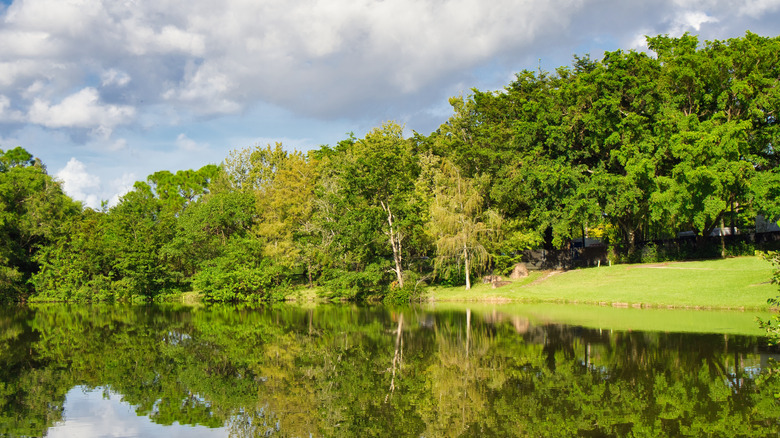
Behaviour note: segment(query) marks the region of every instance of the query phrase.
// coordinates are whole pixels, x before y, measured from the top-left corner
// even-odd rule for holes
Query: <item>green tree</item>
[[[656,52],[663,66],[660,84],[665,97],[664,119],[659,121],[670,128],[668,155],[673,159],[667,165],[667,171],[659,180],[659,203],[668,209],[667,214],[678,229],[692,229],[703,239],[723,223],[724,215],[735,207],[774,217],[778,212],[776,199],[768,194],[778,191],[777,159],[774,146],[778,138],[777,110],[780,99],[777,70],[777,51],[780,47],[780,38],[763,38],[749,32],[744,37],[721,41],[707,42],[700,48],[697,37],[687,35],[677,38],[662,36],[647,39],[649,47]]]
[[[408,208],[407,202],[412,191],[418,170],[410,142],[403,138],[403,127],[394,123],[386,123],[380,128],[376,128],[366,135],[365,139],[354,142],[348,151],[345,162],[339,177],[347,190],[365,199],[370,208],[380,208],[385,218],[382,231],[387,237],[388,244],[392,252],[394,273],[399,287],[404,288],[404,241],[407,237],[410,219],[406,215]]]
[[[168,208],[177,212],[182,210],[195,201],[201,196],[208,193],[208,188],[211,182],[217,175],[219,171],[219,167],[213,164],[209,164],[197,170],[179,170],[175,174],[165,170],[156,172],[147,178],[147,182],[150,186],[158,199]]]
[[[109,210],[104,239],[104,243],[108,256],[112,261],[112,272],[115,279],[111,286],[119,298],[131,299],[135,297],[150,299],[162,294],[174,292],[186,287],[183,276],[180,272],[176,272],[163,258],[162,247],[174,238],[176,219],[173,212],[166,209],[162,200],[156,197],[151,187],[143,182],[137,182],[132,190],[121,198],[119,204]]]
[[[107,213],[98,212],[88,208],[81,215],[72,217],[62,225],[63,234],[36,254],[36,260],[40,265],[40,270],[33,276],[31,281],[35,289],[35,299],[46,301],[81,301],[108,300],[114,298],[114,289],[111,284],[116,278],[112,266],[113,260],[105,239],[109,219]]]
[[[444,162],[437,177],[435,197],[431,205],[430,220],[430,230],[436,242],[437,266],[441,267],[454,259],[463,263],[467,290],[471,288],[471,271],[485,268],[490,260],[484,244],[500,227],[501,217],[494,211],[483,212],[483,197],[480,191],[479,182],[462,176],[461,171],[451,163]]]
[[[403,128],[395,123],[388,123],[369,132],[364,139],[350,138],[341,142],[335,148],[323,147],[315,154],[320,164],[320,177],[317,190],[317,203],[310,226],[320,237],[321,247],[328,256],[328,265],[323,274],[333,287],[359,293],[385,294],[388,285],[403,289],[407,286],[408,268],[412,263],[407,242],[416,240],[422,230],[419,212],[421,208],[415,195],[415,184],[419,171],[414,142],[403,138]],[[386,278],[386,274],[393,274],[393,280]]]
[[[13,300],[22,299],[30,293],[28,281],[40,269],[36,254],[44,248],[56,241],[62,233],[61,225],[80,213],[81,206],[63,193],[60,183],[48,175],[42,163],[20,146],[7,152],[0,151],[0,300]]]

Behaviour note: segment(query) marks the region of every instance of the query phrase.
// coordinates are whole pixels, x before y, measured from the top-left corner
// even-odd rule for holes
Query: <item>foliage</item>
[[[20,146],[7,152],[0,151],[0,301],[24,299],[31,291],[28,286],[31,276],[37,272],[39,266],[36,256],[40,251],[58,239],[63,233],[61,225],[80,212],[80,206],[64,194],[59,183],[47,174],[44,165]]]
[[[730,247],[724,238],[717,247],[709,239],[715,229],[730,227],[748,235],[758,215],[774,220],[780,217],[780,163],[775,146],[780,140],[779,37],[763,37],[747,32],[742,38],[701,42],[693,35],[648,37],[649,53],[619,50],[605,53],[601,59],[575,56],[571,65],[548,71],[522,71],[500,91],[477,90],[449,100],[454,114],[432,134],[405,137],[402,125],[389,121],[359,138],[352,134],[334,146],[322,146],[305,154],[276,144],[233,150],[221,165],[207,165],[198,170],[160,171],[149,176],[110,209],[82,211],[47,174],[42,163],[21,147],[0,153],[0,290],[1,299],[84,300],[156,300],[194,288],[211,300],[268,300],[296,287],[321,287],[327,297],[357,299],[373,297],[402,302],[414,296],[421,277],[442,284],[471,283],[472,273],[507,274],[528,249],[571,249],[574,239],[599,237],[608,247],[611,262],[661,261],[743,254],[760,245],[738,240]]]
[[[176,228],[199,197],[207,192],[205,187],[217,170],[215,166],[207,166],[198,171],[178,172],[174,175],[167,172],[158,172],[148,178],[152,185],[138,181],[132,190],[121,198],[119,204],[104,212],[97,212],[90,209],[61,222],[64,232],[33,259],[41,264],[40,270],[33,275],[32,282],[36,288],[35,300],[80,301],[157,299],[188,289],[192,263],[169,249],[175,244]]]
[[[774,315],[770,320],[758,320],[759,325],[766,333],[769,342],[775,345],[780,344],[780,316]],[[780,284],[780,251],[769,251],[760,254],[764,259],[772,263],[773,267],[772,284]],[[780,307],[780,296],[767,299],[767,304],[774,308]]]
[[[430,213],[430,231],[436,241],[437,255],[437,268],[447,264],[453,259],[463,263],[467,290],[471,288],[470,271],[480,272],[489,262],[488,252],[483,244],[489,237],[491,233],[495,234],[500,227],[501,218],[493,211],[482,212],[483,200],[477,182],[462,177],[460,171],[449,162],[445,162],[436,178],[436,190]]]

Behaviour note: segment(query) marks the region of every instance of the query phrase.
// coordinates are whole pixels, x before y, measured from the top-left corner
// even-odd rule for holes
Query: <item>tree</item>
[[[493,211],[483,212],[483,197],[479,190],[479,182],[463,177],[460,170],[449,162],[444,162],[437,177],[436,190],[430,213],[430,230],[436,242],[437,264],[440,267],[453,259],[463,262],[467,289],[471,288],[471,269],[480,269],[487,265],[489,257],[483,242],[500,228],[500,217]]]
[[[121,198],[119,204],[109,209],[104,238],[105,248],[111,260],[114,281],[111,287],[116,291],[116,297],[125,300],[136,298],[151,299],[158,295],[186,288],[186,282],[183,275],[166,262],[161,249],[174,238],[176,217],[173,211],[167,209],[164,202],[153,193],[152,187],[143,182],[136,182],[133,189]]]
[[[303,262],[310,274],[312,262],[305,258],[298,238],[304,233],[303,228],[309,221],[312,215],[314,200],[314,191],[318,173],[316,160],[297,151],[289,152],[283,150],[280,143],[273,149],[269,146],[264,149],[256,149],[252,156],[262,156],[263,160],[255,160],[256,172],[265,175],[255,193],[256,205],[258,216],[255,232],[263,243],[263,254],[288,268],[296,268]]]
[[[158,199],[168,208],[175,212],[179,212],[195,201],[201,196],[208,193],[208,187],[211,182],[217,175],[219,171],[219,167],[213,164],[209,164],[197,170],[179,170],[174,174],[166,170],[156,172],[147,178],[147,182],[150,186]]]
[[[775,315],[769,320],[758,320],[759,326],[766,331],[767,337],[770,343],[774,345],[780,344],[780,316]],[[769,251],[762,254],[763,258],[773,264],[773,268],[772,283],[776,284],[780,284],[780,251]],[[780,306],[780,296],[767,299],[769,305],[775,307]],[[774,372],[780,372],[776,367]]]
[[[368,133],[364,139],[356,141],[347,153],[347,159],[340,175],[347,189],[366,200],[370,207],[380,207],[385,217],[384,231],[393,256],[393,270],[399,287],[404,288],[403,260],[404,254],[403,245],[408,232],[408,225],[410,218],[405,216],[407,207],[406,203],[413,188],[418,170],[411,147],[411,143],[403,138],[403,127],[394,123],[386,123],[381,128],[377,128]]]
[[[780,48],[780,38],[764,38],[748,32],[745,37],[705,43],[704,47],[698,47],[698,38],[686,34],[678,39],[661,36],[648,39],[648,46],[657,53],[663,67],[659,84],[664,96],[664,119],[657,122],[669,129],[666,171],[659,180],[658,204],[667,209],[665,213],[679,230],[694,230],[702,240],[723,222],[723,216],[735,206],[773,217],[779,212],[776,198],[764,195],[777,191],[780,184],[777,173],[777,155],[774,149],[778,139],[777,107],[780,102],[777,55]]]
[[[350,138],[341,142],[333,149],[325,147],[319,151],[321,177],[319,187],[320,203],[315,216],[326,239],[330,242],[329,249],[336,272],[350,271],[360,278],[360,283],[372,288],[391,283],[383,278],[382,271],[394,274],[394,284],[401,289],[406,285],[405,269],[409,265],[407,239],[420,232],[419,216],[415,214],[419,208],[412,200],[419,167],[414,148],[414,143],[403,138],[403,127],[394,123],[388,123],[368,133],[364,139]]]
[[[116,290],[111,285],[116,278],[111,264],[116,260],[110,256],[110,251],[105,240],[109,217],[105,212],[98,212],[88,208],[81,215],[72,217],[61,225],[63,232],[59,237],[36,254],[36,260],[40,265],[40,270],[32,277],[31,282],[35,289],[35,299],[40,300],[71,301],[93,301],[114,299]]]
[[[56,241],[62,233],[62,224],[67,223],[70,218],[79,214],[81,206],[63,193],[60,183],[48,175],[42,163],[20,146],[7,152],[0,151],[0,300],[12,300],[23,299],[29,292],[28,280],[39,270],[39,263],[36,257],[39,251]]]

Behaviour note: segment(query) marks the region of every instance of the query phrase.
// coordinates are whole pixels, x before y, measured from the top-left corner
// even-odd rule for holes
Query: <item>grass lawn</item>
[[[737,309],[768,309],[767,298],[779,295],[778,286],[770,283],[772,268],[768,262],[758,257],[738,257],[720,260],[603,266],[555,273],[534,272],[529,277],[495,289],[489,284],[479,284],[467,292],[463,287],[445,288],[430,288],[428,298],[434,301],[502,301],[578,303],[600,304],[619,307],[655,307]]]

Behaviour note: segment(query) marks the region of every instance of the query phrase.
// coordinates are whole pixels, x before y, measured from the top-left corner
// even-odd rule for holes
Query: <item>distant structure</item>
[[[609,248],[601,240],[587,237],[572,239],[567,247],[560,249],[539,249],[522,251],[522,261],[528,269],[533,270],[568,269],[577,267],[601,266],[609,263]],[[755,228],[740,229],[735,227],[714,228],[708,239],[711,244],[717,244],[724,238],[731,243],[741,241],[761,245],[776,245],[780,238],[780,227],[777,220],[768,219],[762,215],[758,215],[755,220]],[[682,231],[677,233],[676,238],[671,238],[645,241],[641,245],[653,244],[659,247],[676,247],[695,245],[696,235],[694,231]]]
[[[756,227],[755,232],[758,233],[765,233],[780,232],[780,227],[776,221],[767,220],[763,215],[758,215],[756,218],[756,224],[755,222]]]

